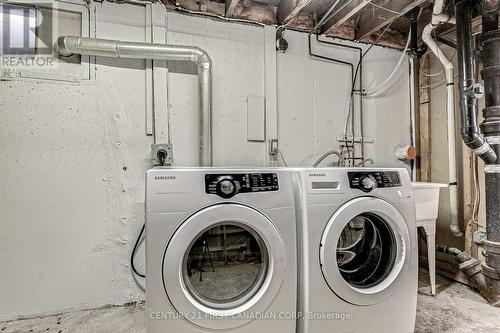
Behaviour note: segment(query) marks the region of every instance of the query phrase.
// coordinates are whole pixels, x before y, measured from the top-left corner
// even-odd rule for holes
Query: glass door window
[[[386,222],[377,215],[365,213],[357,216],[350,220],[348,224],[344,227],[338,241],[336,250],[337,264],[342,277],[351,285],[358,288],[369,288],[382,282],[393,269],[396,257],[396,247],[395,236]]]
[[[230,329],[244,325],[253,319],[243,313],[256,313],[266,311],[279,292],[285,277],[286,263],[286,255],[283,241],[273,222],[260,212],[242,204],[218,204],[204,208],[187,218],[179,227],[166,245],[163,261],[163,280],[166,296],[179,313],[183,314],[184,318],[201,327],[212,329]]]
[[[320,246],[320,265],[323,275],[331,290],[340,297],[351,303],[359,305],[368,305],[375,304],[391,296],[397,289],[405,275],[411,254],[409,250],[410,240],[406,221],[397,209],[389,203],[381,199],[372,197],[362,197],[351,200],[338,209],[331,218],[324,231]]]
[[[249,228],[236,224],[224,224],[213,226],[199,234],[191,244],[185,256],[183,275],[187,288],[194,298],[200,302],[212,308],[222,308],[233,307],[243,303],[253,296],[260,288],[266,273],[268,264],[268,254],[262,238],[254,231]]]

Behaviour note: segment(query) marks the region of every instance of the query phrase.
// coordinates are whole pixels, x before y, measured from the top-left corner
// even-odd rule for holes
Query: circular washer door
[[[252,319],[251,314],[264,312],[276,296],[284,279],[285,269],[285,247],[279,232],[268,218],[256,210],[240,204],[219,204],[202,209],[184,221],[174,234],[166,247],[163,263],[163,282],[168,297],[175,308],[184,318],[201,327],[213,329],[227,329],[243,325]]]
[[[320,249],[320,265],[325,279],[332,291],[347,302],[358,305],[369,305],[378,303],[390,297],[398,288],[406,273],[410,254],[407,248],[410,243],[408,229],[403,217],[392,205],[381,199],[370,197],[362,197],[350,201],[337,210],[328,222],[322,237]]]

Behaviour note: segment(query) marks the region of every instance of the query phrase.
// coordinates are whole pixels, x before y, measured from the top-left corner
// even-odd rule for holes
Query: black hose
[[[137,250],[140,240],[144,232],[145,228],[145,224],[144,223],[139,234],[136,240],[131,256],[130,260],[131,262],[131,266],[134,273],[138,276],[142,278],[145,278],[145,274],[140,274],[142,273],[138,272],[135,266],[134,260],[135,254]]]
[[[451,247],[441,245],[437,245],[436,247],[436,251],[439,252],[452,255],[454,256],[456,261],[460,264],[470,260],[473,258],[466,252],[458,249],[453,247]]]

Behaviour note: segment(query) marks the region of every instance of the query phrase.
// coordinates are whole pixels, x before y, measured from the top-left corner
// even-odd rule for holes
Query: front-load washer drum
[[[285,250],[282,238],[272,222],[260,212],[244,205],[228,203],[216,205],[200,210],[182,223],[167,245],[163,263],[163,279],[166,295],[176,309],[184,318],[201,327],[215,329],[227,329],[242,325],[255,318],[256,314],[263,313],[276,296],[284,278],[285,268]]]
[[[363,197],[350,201],[337,210],[331,218],[324,231],[320,247],[320,264],[325,279],[332,291],[347,302],[358,305],[369,305],[378,303],[388,298],[396,291],[406,272],[410,253],[407,248],[410,244],[408,229],[403,217],[392,205],[383,200],[372,197]]]

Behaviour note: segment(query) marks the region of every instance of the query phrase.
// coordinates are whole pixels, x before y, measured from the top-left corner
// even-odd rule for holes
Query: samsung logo
[[[163,180],[161,181],[168,180],[174,180],[177,178],[174,176],[155,176],[155,180]]]
[[[326,177],[326,174],[322,173],[311,173],[310,172],[309,177]]]

